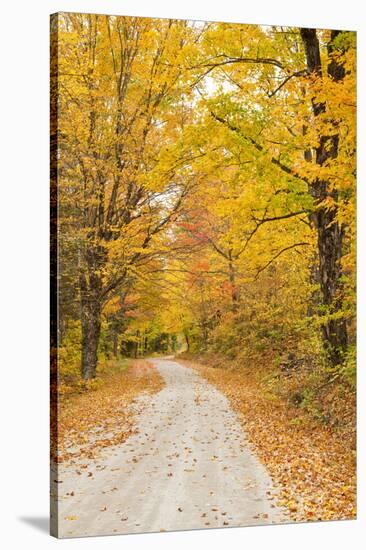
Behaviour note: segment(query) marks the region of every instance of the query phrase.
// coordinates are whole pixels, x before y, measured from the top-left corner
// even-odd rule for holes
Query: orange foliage
[[[289,406],[285,401],[268,394],[261,383],[262,372],[241,369],[215,368],[195,363],[189,362],[189,366],[194,368],[211,383],[225,394],[238,414],[248,439],[280,490],[278,504],[287,507],[292,520],[297,521],[353,519],[356,517],[356,466],[355,453],[337,431],[315,421],[303,410]]]
[[[96,386],[83,392],[72,395],[61,395],[59,399],[57,437],[53,438],[52,456],[57,462],[72,461],[78,458],[94,458],[100,449],[124,442],[134,431],[134,415],[131,407],[139,395],[155,393],[162,388],[163,382],[155,367],[143,360],[135,360],[123,371],[117,369],[113,364],[109,364],[103,368]]]

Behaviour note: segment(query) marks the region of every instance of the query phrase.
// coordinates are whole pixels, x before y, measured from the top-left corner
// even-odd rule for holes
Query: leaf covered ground
[[[54,446],[51,450],[52,457],[58,462],[71,461],[81,458],[91,459],[96,457],[100,449],[124,442],[134,431],[134,413],[133,407],[139,395],[156,393],[164,386],[163,380],[154,366],[143,360],[127,360],[123,361],[108,361],[99,368],[99,379],[75,388],[68,386],[66,391],[60,384],[61,391],[58,398],[58,424],[54,423],[50,425],[54,433],[53,442]]]
[[[239,416],[248,439],[258,456],[267,468],[279,490],[278,504],[286,507],[292,520],[296,521],[356,519],[356,454],[348,437],[342,437],[342,432],[333,427],[327,426],[312,418],[309,413],[296,407],[290,407],[286,401],[267,391],[261,381],[260,372],[247,369],[216,368],[190,361],[182,361],[195,369],[203,376],[226,395]]]

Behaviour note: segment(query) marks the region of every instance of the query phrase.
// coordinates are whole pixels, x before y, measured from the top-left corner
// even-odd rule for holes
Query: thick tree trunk
[[[341,261],[342,251],[343,231],[337,220],[337,192],[330,189],[329,182],[316,178],[310,186],[310,191],[315,200],[315,210],[311,217],[317,231],[318,242],[320,287],[322,300],[326,315],[334,315],[341,311],[342,305]],[[340,318],[331,318],[324,321],[322,328],[322,334],[326,352],[332,365],[337,367],[342,361],[343,355],[347,345],[347,332],[345,319]],[[315,29],[301,29],[301,35],[304,45],[308,72],[322,78],[322,73],[319,43]],[[328,161],[337,157],[339,140],[336,121],[333,122],[334,131],[329,135],[321,135],[316,152],[316,163],[321,166]],[[344,68],[332,59],[328,65],[328,74],[336,81],[342,80],[344,76]],[[326,105],[322,102],[317,102],[314,97],[312,101],[314,116],[318,116],[326,111]],[[336,204],[331,208],[319,206],[326,198],[331,198]],[[331,41],[336,37],[339,31],[332,31]],[[328,52],[332,53],[332,42],[328,45]]]
[[[342,245],[343,235],[338,223],[335,220],[335,212],[321,209],[315,214],[315,223],[317,224],[318,238],[319,262],[320,284],[323,305],[326,306],[326,313],[333,314],[341,311],[342,305],[342,301],[341,266],[340,261],[342,254]],[[342,361],[343,354],[347,345],[347,331],[345,319],[339,318],[332,318],[323,323],[322,328],[322,333],[326,348],[327,353],[331,362],[334,366],[339,365]]]

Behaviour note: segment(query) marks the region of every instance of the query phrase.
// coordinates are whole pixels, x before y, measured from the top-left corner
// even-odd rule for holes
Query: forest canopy
[[[60,14],[51,30],[55,37],[51,71],[51,110],[56,122],[51,129],[51,150],[57,151],[57,173],[53,173],[52,202],[57,233],[59,323],[57,341],[59,370],[67,375],[77,371],[85,381],[98,376],[98,361],[113,355],[136,356],[180,351],[209,352],[253,366],[262,361],[278,364],[286,357],[296,357],[314,369],[321,369],[325,382],[337,376],[355,384],[355,311],[356,39],[354,32],[78,14]]]

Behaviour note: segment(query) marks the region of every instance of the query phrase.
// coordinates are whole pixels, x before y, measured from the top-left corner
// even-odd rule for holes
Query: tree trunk
[[[139,355],[139,351],[140,337],[140,332],[141,331],[137,330],[136,335],[136,340],[135,345],[134,356],[135,360]]]
[[[236,278],[234,265],[231,257],[231,253],[229,253],[229,261],[228,265],[229,269],[229,278],[231,293],[232,304],[232,308],[233,312],[236,312],[238,308],[239,297],[237,288],[236,287]]]
[[[113,354],[116,359],[118,355],[118,336],[117,331],[114,331],[113,334]]]
[[[84,251],[82,267],[80,271],[81,318],[82,340],[81,369],[81,373],[84,380],[95,379],[98,357],[98,348],[100,335],[102,303],[101,296],[102,283],[98,271],[102,265],[104,250],[100,247],[94,247],[88,246]]]
[[[342,301],[341,266],[340,261],[342,254],[342,245],[343,235],[338,223],[335,220],[335,212],[321,209],[316,214],[316,220],[318,235],[318,239],[320,282],[320,286],[323,304],[327,309],[326,313],[333,314],[341,311],[342,307]],[[324,341],[326,345],[326,350],[332,365],[336,366],[342,362],[342,358],[347,345],[347,334],[346,321],[341,318],[331,318],[322,325],[322,333]]]
[[[318,240],[319,268],[320,285],[322,304],[325,308],[325,315],[334,315],[341,311],[342,307],[341,259],[342,253],[343,231],[337,220],[337,190],[331,190],[328,182],[317,178],[310,184],[310,191],[315,200],[315,209],[312,215],[312,221],[316,227]],[[347,344],[347,336],[346,321],[341,318],[331,318],[323,322],[322,333],[325,349],[332,366],[338,366],[342,361]],[[319,43],[315,29],[301,29],[301,35],[304,45],[307,64],[309,73],[322,78],[322,73]],[[319,144],[316,150],[316,163],[321,166],[331,159],[335,159],[338,155],[339,137],[337,131],[337,122],[333,121],[334,132],[329,135],[320,136]],[[342,80],[345,74],[344,68],[332,59],[328,65],[328,74],[336,81]],[[313,112],[315,117],[326,111],[326,103],[318,102],[312,97]],[[331,198],[335,203],[331,208],[319,206],[326,198]],[[332,52],[332,42],[340,31],[331,31],[331,42],[328,46],[328,54]]]
[[[101,324],[100,315],[100,306],[97,301],[89,298],[82,303],[81,314],[82,336],[82,355],[81,366],[82,376],[84,380],[95,379],[98,355],[98,348]]]
[[[186,341],[187,347],[186,352],[190,353],[190,342],[189,337],[187,332],[184,332],[184,336]]]

